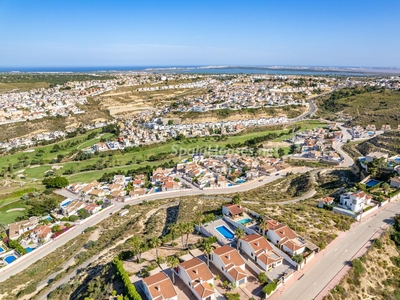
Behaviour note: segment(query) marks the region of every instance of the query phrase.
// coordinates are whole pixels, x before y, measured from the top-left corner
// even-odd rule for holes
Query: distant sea
[[[15,73],[21,72],[22,73],[99,73],[122,72],[137,72],[160,73],[198,74],[259,74],[282,75],[303,75],[326,76],[389,76],[400,75],[400,69],[347,68],[317,67],[248,67],[210,66],[206,67],[198,66],[186,66],[172,67],[161,66],[157,67],[153,66],[119,66],[117,67],[14,67],[0,68],[0,72]]]

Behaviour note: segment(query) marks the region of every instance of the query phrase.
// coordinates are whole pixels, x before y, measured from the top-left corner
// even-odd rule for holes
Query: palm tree
[[[234,233],[237,239],[236,243],[237,249],[238,251],[239,249],[239,239],[243,238],[245,235],[245,231],[241,228],[238,227],[235,231]]]
[[[136,256],[138,264],[140,261],[142,252],[146,249],[146,245],[144,243],[142,238],[138,236],[133,236],[130,241],[130,246],[131,244],[133,254]]]
[[[262,235],[265,235],[265,232],[268,228],[268,224],[264,218],[262,219],[261,220],[259,226],[259,227],[262,231]]]
[[[172,256],[167,259],[167,266],[171,268],[172,276],[172,280],[175,285],[175,273],[174,269],[179,265],[179,259],[177,257],[173,256]]]
[[[185,223],[183,227],[183,230],[186,235],[186,248],[188,248],[188,244],[189,234],[192,233],[194,228],[193,223]]]
[[[171,233],[172,237],[172,243],[175,239],[175,236],[178,230],[178,227],[176,223],[172,223],[170,224],[169,224],[168,228]]]
[[[196,214],[196,216],[195,221],[198,226],[198,234],[200,234],[200,230],[202,225],[202,221],[203,222],[205,218],[202,212],[200,211],[199,210]]]
[[[159,256],[158,253],[158,249],[162,244],[162,242],[160,238],[155,236],[156,237],[153,237],[150,241],[150,243],[149,243],[151,247],[156,249],[156,258],[157,260]]]
[[[209,266],[209,257],[213,250],[212,246],[209,244],[205,244],[204,247],[203,252],[205,253],[207,260],[207,266]]]
[[[182,249],[184,249],[184,240],[185,228],[185,224],[183,223],[181,223],[177,225],[177,230],[181,238],[181,241]]]

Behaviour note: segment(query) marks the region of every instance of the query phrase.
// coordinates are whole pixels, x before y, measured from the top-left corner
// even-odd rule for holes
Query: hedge
[[[117,274],[123,282],[125,290],[126,290],[128,298],[131,300],[142,300],[141,296],[139,294],[136,290],[134,285],[133,284],[130,280],[128,274],[124,268],[122,263],[118,258],[114,258],[113,263],[117,270]]]
[[[269,283],[265,286],[264,287],[262,290],[263,293],[269,295],[277,288],[277,281],[275,280]]]

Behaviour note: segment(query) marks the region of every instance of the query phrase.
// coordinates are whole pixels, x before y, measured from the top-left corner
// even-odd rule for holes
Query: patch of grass
[[[13,223],[18,216],[22,216],[25,215],[26,211],[28,210],[29,206],[22,204],[22,201],[17,201],[19,202],[12,203],[4,206],[0,208],[0,220],[1,222],[6,224]],[[14,209],[16,208],[23,208],[26,210],[22,211],[17,211],[7,212],[7,210]]]

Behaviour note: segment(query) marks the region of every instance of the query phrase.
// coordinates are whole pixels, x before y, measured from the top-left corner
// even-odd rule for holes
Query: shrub
[[[381,240],[377,238],[378,239],[374,239],[373,244],[374,247],[378,249],[382,249],[382,244]]]
[[[364,268],[363,264],[360,259],[355,259],[351,262],[353,269],[353,273],[356,278],[359,278],[361,274],[365,272],[365,268]]]
[[[294,262],[298,263],[299,264],[303,262],[303,256],[300,254],[295,254],[292,258]]]
[[[277,285],[277,280],[275,280],[269,283],[265,286],[264,287],[262,290],[262,291],[264,294],[269,295],[276,289]]]
[[[258,278],[260,282],[260,283],[264,284],[268,282],[268,278],[264,272],[261,272],[258,277]]]
[[[390,259],[395,266],[400,267],[400,257],[398,256],[393,256],[391,257],[390,258]]]
[[[240,294],[238,293],[226,293],[225,295],[227,300],[240,300]]]

